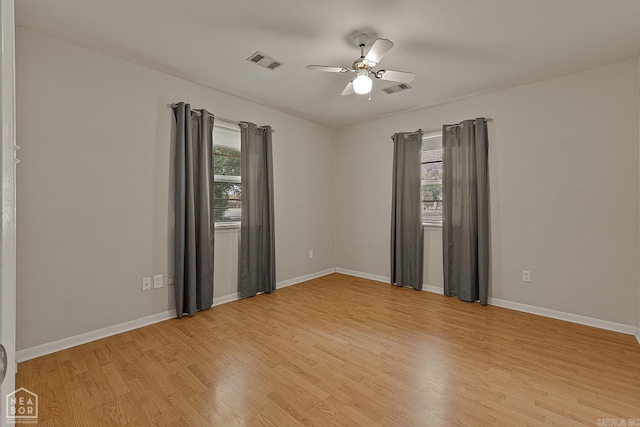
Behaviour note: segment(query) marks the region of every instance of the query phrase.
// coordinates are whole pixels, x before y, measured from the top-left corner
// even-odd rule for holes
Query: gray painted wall
[[[492,257],[490,297],[631,325],[638,325],[638,261],[638,100],[636,92],[638,61],[633,59],[585,71],[387,118],[340,130],[337,148],[337,181],[341,183],[336,209],[342,214],[337,224],[337,267],[389,277],[389,238],[392,154],[391,135],[395,132],[422,129],[426,131],[439,130],[442,124],[483,116],[495,119],[489,124]],[[425,229],[425,284],[442,287],[442,237],[439,229]],[[522,283],[522,270],[531,270],[532,283]]]
[[[278,282],[335,267],[333,170],[335,130],[226,94],[22,28],[17,29],[17,132],[22,162],[18,170],[17,346],[19,350],[173,309],[173,287],[141,292],[141,278],[155,274],[172,275],[172,267],[170,142],[172,113],[166,104],[183,100],[223,117],[272,125],[276,131],[273,137],[275,194],[277,278]],[[216,298],[236,293],[237,232],[216,232]],[[308,259],[308,250],[314,250],[314,259]]]

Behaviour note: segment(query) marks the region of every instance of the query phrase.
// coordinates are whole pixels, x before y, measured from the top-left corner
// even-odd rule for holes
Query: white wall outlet
[[[526,270],[523,270],[522,273],[522,281],[527,282],[531,282],[531,272]]]
[[[147,277],[142,279],[142,290],[145,291],[150,290],[151,288],[151,277]]]
[[[154,289],[161,288],[165,285],[164,284],[163,274],[158,274],[160,275],[154,275],[154,280],[153,285]]]
[[[174,285],[174,277],[170,276],[167,281],[167,285]]]
[[[308,254],[308,258],[311,259],[314,257],[314,253],[313,250],[309,250]]]

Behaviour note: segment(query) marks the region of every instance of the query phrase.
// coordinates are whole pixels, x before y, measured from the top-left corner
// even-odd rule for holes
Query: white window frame
[[[220,143],[216,143],[215,137],[212,138],[213,142],[213,147],[221,147],[236,150],[241,152],[240,135],[240,129],[236,126],[222,122],[214,122],[214,134],[216,127],[224,128],[238,133],[238,143],[234,145]],[[241,225],[241,221],[215,221],[214,226],[215,230],[235,229],[239,229]],[[214,175],[214,182],[238,183],[242,183],[242,177],[233,175]]]
[[[443,136],[441,131],[437,131],[424,134],[423,135],[421,143],[421,152],[426,151],[438,149],[442,148],[442,136]],[[438,221],[425,221],[423,217],[423,227],[431,227],[442,228],[442,220]],[[422,186],[429,184],[440,184],[442,187],[442,180],[421,180],[421,209],[422,207]]]

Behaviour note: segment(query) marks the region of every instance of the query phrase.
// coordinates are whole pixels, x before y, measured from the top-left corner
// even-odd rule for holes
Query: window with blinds
[[[215,222],[220,223],[226,223],[239,222],[241,218],[242,198],[241,168],[240,155],[240,129],[231,125],[221,124],[214,124],[213,137],[214,186],[214,202],[213,211]]]
[[[443,162],[442,135],[440,134],[425,135],[422,140],[422,169],[421,173],[422,195],[422,213],[423,223],[428,224],[442,224],[442,174]]]

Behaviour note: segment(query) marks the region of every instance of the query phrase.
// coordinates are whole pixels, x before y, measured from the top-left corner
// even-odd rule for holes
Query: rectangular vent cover
[[[283,65],[280,61],[274,59],[263,53],[259,52],[255,52],[254,54],[250,56],[247,60],[266,69],[275,70]]]
[[[407,90],[411,88],[412,87],[405,83],[400,84],[396,85],[386,88],[382,89],[385,93],[389,94],[393,94],[402,91]]]

